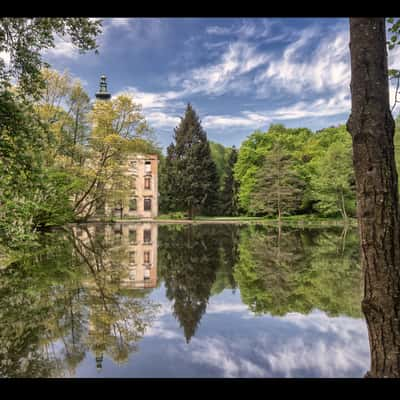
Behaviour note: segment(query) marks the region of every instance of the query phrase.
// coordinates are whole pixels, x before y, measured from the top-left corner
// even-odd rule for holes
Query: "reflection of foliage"
[[[123,362],[127,360],[129,353],[136,350],[136,345],[155,316],[156,306],[149,301],[126,294],[121,294],[120,280],[126,275],[125,267],[109,256],[113,250],[103,234],[101,227],[92,230],[88,227],[83,229],[85,234],[82,239],[71,230],[55,233],[42,238],[42,247],[32,255],[27,254],[6,269],[0,272],[0,316],[2,323],[0,330],[0,377],[31,377],[58,376],[66,373],[73,374],[75,369],[83,359],[88,349],[96,353],[107,353],[115,362]],[[56,340],[63,344],[61,351],[56,352],[52,346]],[[125,254],[124,248],[120,246],[121,254]]]
[[[211,289],[216,277],[216,272],[219,263],[218,242],[218,227],[214,225],[201,225],[195,226],[187,225],[180,232],[167,226],[160,228],[160,256],[166,288],[167,299],[174,300],[174,314],[183,328],[188,343],[196,330],[207,305]]]
[[[223,291],[224,289],[229,288],[235,290],[236,288],[236,283],[233,276],[233,270],[239,256],[239,233],[240,227],[235,224],[230,225],[224,225],[223,228],[218,230],[218,243],[220,244],[219,255],[219,266],[216,273],[216,279],[211,289],[211,294],[215,295]]]
[[[288,312],[297,312],[308,313],[314,308],[318,308],[332,315],[346,314],[352,316],[360,316],[361,289],[359,285],[361,274],[358,264],[357,241],[357,235],[353,232],[346,232],[342,234],[334,230],[321,232],[295,231],[287,230],[281,231],[258,227],[242,232],[240,247],[240,258],[233,274],[240,288],[242,299],[250,308],[253,312],[260,313],[268,312],[277,315],[283,315]]]

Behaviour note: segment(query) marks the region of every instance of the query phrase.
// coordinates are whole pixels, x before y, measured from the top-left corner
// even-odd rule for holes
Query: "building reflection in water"
[[[88,250],[93,254],[84,256],[82,251],[81,256],[92,271],[96,271],[96,278],[87,280],[85,284],[93,300],[89,311],[88,332],[91,349],[95,356],[97,370],[101,370],[103,362],[103,356],[110,347],[116,348],[117,359],[122,362],[126,362],[129,353],[133,350],[122,334],[118,339],[115,334],[115,324],[119,322],[113,316],[114,312],[113,308],[121,309],[122,304],[118,300],[118,293],[133,299],[142,297],[141,292],[147,289],[151,289],[157,287],[157,263],[158,225],[154,223],[117,223],[110,225],[91,225],[73,228],[74,237],[80,245],[80,249]],[[114,302],[109,302],[110,298],[114,298]]]
[[[120,287],[126,289],[149,289],[157,287],[157,259],[158,237],[158,225],[155,223],[139,223],[135,224],[119,223],[114,224],[101,227],[104,231],[104,243],[107,249],[101,261],[105,268],[110,271],[110,279],[113,279],[112,272],[118,272],[113,276],[120,276]],[[98,233],[98,226],[92,225],[84,228],[78,227],[73,227],[74,235],[78,238],[80,242],[87,245],[92,244],[92,240]]]
[[[127,276],[121,280],[121,286],[128,289],[138,289],[155,288],[157,284],[157,247],[158,225],[154,223],[128,224],[119,223],[112,226],[107,226],[105,233],[106,241],[114,241],[116,247],[120,246],[125,247],[127,255],[122,261],[120,267],[128,272]]]

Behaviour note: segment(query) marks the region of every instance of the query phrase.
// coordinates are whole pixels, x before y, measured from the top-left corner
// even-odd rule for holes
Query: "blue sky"
[[[238,147],[243,140],[256,129],[266,130],[271,123],[282,123],[289,127],[303,126],[315,130],[345,122],[350,111],[350,68],[348,18],[120,18],[105,18],[103,22],[103,33],[99,39],[99,54],[89,53],[81,55],[67,42],[59,40],[56,48],[45,52],[45,59],[56,69],[62,71],[66,69],[74,76],[81,79],[86,89],[92,97],[97,90],[100,76],[104,73],[108,78],[108,89],[114,95],[128,91],[143,107],[143,113],[155,131],[159,142],[164,148],[172,141],[173,131],[184,111],[187,102],[191,102],[198,113],[209,139],[229,146],[234,145]],[[397,48],[389,56],[389,66],[400,69],[400,52]],[[392,86],[391,97],[395,94]]]

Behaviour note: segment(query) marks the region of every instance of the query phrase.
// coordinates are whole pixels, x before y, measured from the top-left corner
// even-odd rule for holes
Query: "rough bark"
[[[351,89],[352,107],[347,127],[352,136],[353,148],[353,160],[356,178],[357,206],[360,240],[361,265],[364,278],[364,298],[362,302],[362,309],[367,321],[370,342],[371,362],[370,370],[366,376],[371,377],[400,377],[400,346],[399,305],[400,283],[399,218],[397,176],[394,152],[394,122],[390,111],[385,23],[384,18],[350,18]]]

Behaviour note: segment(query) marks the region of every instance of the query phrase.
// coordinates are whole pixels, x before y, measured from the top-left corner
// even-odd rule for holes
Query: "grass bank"
[[[207,216],[196,216],[192,221],[182,216],[177,217],[177,216],[165,214],[159,216],[155,219],[158,223],[163,221],[172,222],[203,223],[222,223],[226,222],[233,223],[258,223],[274,225],[278,224],[277,218],[269,217],[255,217],[245,216],[231,217],[215,216],[211,217]],[[307,215],[298,215],[294,216],[288,216],[281,219],[283,225],[297,226],[301,227],[308,226],[345,226],[345,221],[341,218],[325,218]],[[348,226],[357,226],[357,218],[350,218],[347,222]]]

